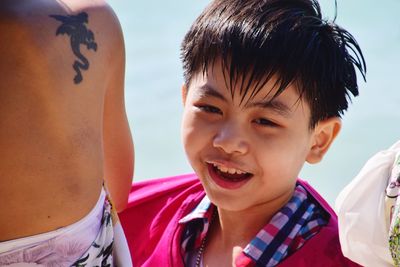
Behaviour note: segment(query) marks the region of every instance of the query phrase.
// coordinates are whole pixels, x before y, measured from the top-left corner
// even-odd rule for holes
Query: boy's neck
[[[231,211],[218,208],[218,215],[211,224],[209,232],[207,235],[207,245],[205,251],[212,259],[211,254],[215,256],[218,255],[232,255],[234,248],[240,247],[243,250],[246,246],[258,233],[285,204],[289,201],[292,196],[293,192],[289,192],[288,194],[282,196],[274,201],[258,205],[249,209],[238,211]]]

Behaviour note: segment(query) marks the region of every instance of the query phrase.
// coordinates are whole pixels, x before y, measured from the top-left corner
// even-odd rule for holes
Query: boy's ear
[[[306,158],[307,162],[312,164],[320,162],[328,150],[330,146],[338,134],[341,128],[341,121],[339,117],[332,117],[319,122],[316,126],[314,130],[314,138],[312,146]]]
[[[188,89],[186,85],[187,84],[183,84],[181,90],[182,98],[182,102],[184,106],[185,106],[187,94],[188,93]]]

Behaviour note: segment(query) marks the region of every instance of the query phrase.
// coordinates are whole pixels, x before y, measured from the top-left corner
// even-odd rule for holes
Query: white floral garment
[[[389,249],[395,266],[400,266],[400,200],[399,196],[400,194],[400,152],[398,152],[395,159],[391,173],[388,186],[386,190],[386,196],[385,200],[387,209],[386,216],[386,221],[390,224],[389,231]]]
[[[47,233],[25,238],[0,243],[0,266],[17,267],[43,266],[47,267],[70,266],[84,267],[85,266],[114,266],[112,253],[114,236],[113,230],[112,213],[111,204],[103,190],[96,207],[84,218],[72,225]],[[4,251],[7,247],[9,251]]]

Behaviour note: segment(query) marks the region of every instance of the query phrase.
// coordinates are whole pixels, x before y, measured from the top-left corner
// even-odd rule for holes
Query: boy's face
[[[182,126],[182,134],[185,151],[194,170],[200,179],[210,200],[219,207],[227,210],[238,211],[269,205],[279,208],[291,197],[297,177],[304,163],[308,159],[313,162],[320,160],[315,158],[315,147],[319,140],[316,133],[318,126],[314,129],[309,128],[310,114],[309,105],[300,99],[296,88],[292,85],[272,101],[270,101],[275,89],[273,89],[274,80],[269,81],[256,96],[248,101],[248,97],[240,104],[241,97],[239,93],[241,82],[234,89],[235,93],[233,99],[225,82],[222,70],[217,62],[213,68],[208,69],[207,75],[198,75],[191,81],[190,88],[183,88],[184,111]]]

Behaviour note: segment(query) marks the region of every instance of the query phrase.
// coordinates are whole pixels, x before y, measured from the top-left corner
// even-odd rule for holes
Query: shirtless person
[[[87,252],[94,240],[101,234],[111,232],[101,225],[101,218],[110,214],[110,205],[102,186],[104,180],[117,210],[121,211],[125,207],[132,180],[133,168],[133,145],[124,107],[124,82],[125,58],[122,32],[117,18],[109,6],[101,0],[82,1],[60,0],[29,1],[25,0],[6,0],[0,2],[0,54],[0,207],[0,266],[20,262],[30,262],[47,266],[56,263],[60,266],[70,266],[79,259],[89,261],[91,257]],[[104,258],[111,259],[112,244],[97,244],[104,248]]]

